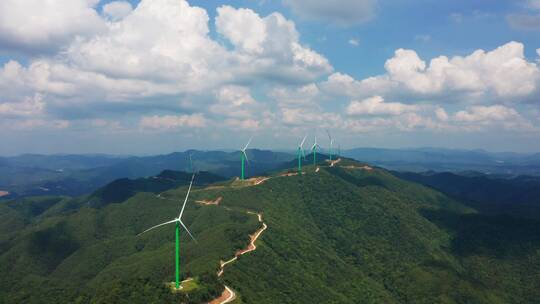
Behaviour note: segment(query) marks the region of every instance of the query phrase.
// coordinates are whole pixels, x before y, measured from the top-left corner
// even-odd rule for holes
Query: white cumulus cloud
[[[26,97],[22,100],[17,102],[4,102],[0,101],[0,116],[34,116],[38,115],[42,113],[45,106],[42,96],[38,94],[34,96],[30,97]]]
[[[70,41],[76,36],[86,36],[95,34],[105,28],[105,22],[99,16],[94,7],[97,1],[81,0],[71,0],[67,1],[57,0],[1,0],[0,5],[0,45],[15,48],[20,48],[36,52],[58,49]]]
[[[419,107],[415,105],[409,105],[401,103],[393,102],[385,102],[383,97],[379,96],[375,96],[359,101],[352,101],[348,106],[346,110],[347,114],[352,115],[400,115],[407,112],[414,112],[419,110]]]
[[[453,115],[452,120],[459,124],[465,125],[474,130],[487,126],[500,125],[506,129],[517,130],[533,130],[534,128],[530,121],[523,117],[517,110],[501,105],[494,105],[490,106],[473,106],[469,107],[465,110],[459,111]]]
[[[166,115],[160,116],[156,115],[152,116],[143,116],[140,121],[139,126],[144,129],[164,130],[173,129],[184,127],[197,128],[201,128],[206,126],[207,122],[206,118],[201,114],[193,114],[191,115],[181,115],[177,116],[173,115]]]
[[[218,9],[216,20],[217,31],[229,40],[234,46],[233,60],[235,61],[235,66],[229,66],[231,71],[238,73],[238,77],[247,80],[254,76],[261,77],[274,81],[279,80],[287,82],[300,82],[312,80],[331,72],[333,68],[325,57],[302,45],[299,40],[299,36],[294,23],[278,13],[273,13],[265,17],[261,17],[250,9],[236,9],[229,6],[223,6]]]
[[[398,49],[393,57],[387,60],[385,64],[386,74],[376,76],[358,80],[346,74],[334,73],[321,86],[327,93],[357,97],[366,97],[370,95],[393,96],[409,96],[417,99],[428,98],[433,101],[444,100],[484,101],[494,99],[506,101],[512,101],[528,97],[538,91],[540,84],[540,70],[537,64],[529,61],[525,58],[523,44],[516,42],[510,42],[491,51],[477,50],[465,57],[459,56],[450,57],[440,56],[431,60],[429,64],[422,60],[414,50]]]
[[[109,18],[114,21],[119,20],[125,17],[131,13],[133,9],[133,8],[129,2],[125,1],[114,1],[104,5],[102,9],[103,10],[103,14],[105,15]]]

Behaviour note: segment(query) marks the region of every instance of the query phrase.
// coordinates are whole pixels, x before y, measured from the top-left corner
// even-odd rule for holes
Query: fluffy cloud
[[[191,6],[184,0],[142,0],[134,10],[117,22],[103,22],[106,28],[93,35],[79,35],[57,56],[32,60],[26,68],[15,62],[8,62],[1,70],[0,86],[6,87],[5,95],[26,93],[26,97],[39,93],[48,94],[48,100],[64,99],[61,103],[67,106],[74,103],[67,100],[79,102],[106,101],[120,101],[186,94],[203,94],[228,83],[252,82],[261,79],[287,83],[291,82],[298,83],[310,81],[331,72],[332,68],[324,57],[300,44],[299,35],[293,23],[277,13],[262,18],[252,11],[245,9],[238,10],[226,6],[219,9],[216,21],[217,31],[230,40],[235,49],[229,50],[209,36],[209,17],[204,9]],[[258,28],[260,32],[243,32],[249,20],[251,28]],[[113,8],[120,3],[114,2],[104,8],[105,12],[113,13]],[[63,4],[52,1],[50,5],[56,5],[60,11]],[[254,36],[262,38],[254,41]]]
[[[254,76],[262,77],[272,81],[301,82],[309,81],[331,72],[332,68],[327,59],[309,48],[302,46],[299,42],[299,35],[293,22],[286,19],[279,13],[274,13],[262,18],[250,9],[235,9],[229,6],[219,7],[216,22],[217,31],[229,40],[234,45],[234,61],[238,63],[229,68],[238,74],[238,78],[248,80]]]
[[[249,88],[235,85],[228,85],[230,86],[225,86],[219,89],[216,95],[217,102],[213,104],[209,107],[210,112],[220,116],[224,116],[240,118],[250,118],[256,115],[255,112],[260,106],[251,95]]]
[[[1,0],[0,5],[0,44],[8,47],[22,49],[29,51],[49,51],[57,49],[69,42],[76,36],[85,36],[92,35],[104,29],[106,24],[99,16],[93,7],[98,1],[92,0],[72,0],[68,1],[56,0],[43,1],[39,0]]]
[[[376,0],[340,0],[330,1],[308,0],[284,0],[284,3],[292,8],[295,13],[300,16],[309,19],[318,20],[331,23],[342,26],[348,26],[363,23],[372,19],[375,15],[376,8],[378,1]]]
[[[386,62],[385,67],[388,72],[388,77],[413,92],[423,94],[438,94],[449,91],[460,92],[467,92],[473,94],[492,94],[504,97],[513,97],[526,95],[532,93],[536,88],[540,73],[536,64],[527,61],[524,56],[524,45],[516,42],[511,42],[489,52],[478,50],[465,57],[457,56],[450,59],[444,55],[431,60],[429,66],[419,58],[415,51],[400,49],[395,52],[395,56]]]
[[[329,76],[327,80],[319,84],[319,86],[325,93],[336,95],[342,95],[356,98],[367,97],[375,95],[384,95],[385,93],[397,90],[400,85],[396,82],[392,81],[386,76],[381,76],[369,77],[359,81],[353,78],[352,76],[338,72]]]
[[[267,33],[266,24],[261,20],[260,16],[250,9],[235,9],[229,6],[225,6],[218,8],[218,16],[216,19],[216,25],[219,33],[228,38],[237,48],[247,52],[262,53],[264,49],[262,45],[266,39]]]
[[[441,100],[463,100],[467,101],[492,100],[512,101],[521,98],[526,98],[538,90],[540,83],[540,70],[536,63],[527,61],[524,55],[524,45],[516,42],[510,42],[491,51],[478,50],[465,57],[457,56],[450,58],[443,56],[432,59],[429,64],[422,60],[414,50],[397,49],[394,56],[385,63],[386,74],[368,78],[358,81],[348,75],[337,73],[332,74],[321,86],[328,93],[357,97],[365,97],[370,95],[393,96],[407,96],[411,98],[420,99],[428,98],[434,101]]]
[[[272,90],[269,95],[279,104],[288,106],[297,105],[306,105],[311,104],[316,102],[320,94],[318,87],[314,84],[310,84],[305,86],[289,88],[291,87],[277,87]]]
[[[282,108],[281,110],[282,122],[287,125],[292,126],[311,127],[316,126],[320,128],[342,128],[342,120],[340,115],[335,113],[329,112],[324,112],[319,109],[288,108]]]
[[[302,134],[307,127],[333,128],[355,132],[422,129],[439,130],[480,127],[487,128],[498,124],[510,128],[525,128],[528,122],[513,108],[471,107],[456,113],[447,113],[440,102],[451,100],[500,103],[534,96],[539,84],[539,70],[537,64],[525,60],[522,44],[513,42],[491,51],[478,50],[468,56],[438,57],[427,63],[414,51],[400,49],[385,63],[386,73],[359,80],[345,74],[335,72],[326,58],[303,44],[294,23],[278,13],[262,16],[249,9],[239,9],[228,6],[218,8],[215,23],[218,40],[210,30],[210,19],[206,11],[183,0],[142,0],[134,9],[126,1],[115,1],[105,5],[101,16],[95,12],[96,1],[73,0],[65,7],[58,1],[46,1],[35,5],[56,7],[57,13],[79,16],[79,22],[64,16],[57,21],[70,30],[55,35],[55,23],[34,34],[29,28],[39,28],[39,17],[19,32],[26,19],[0,19],[0,42],[9,40],[27,48],[61,49],[53,57],[46,53],[29,60],[27,65],[12,60],[0,67],[0,115],[13,126],[21,129],[36,128],[65,128],[71,125],[65,118],[82,119],[87,126],[119,130],[125,128],[114,119],[109,121],[98,119],[86,112],[120,111],[136,115],[140,129],[156,131],[208,127],[285,132],[291,129]],[[362,20],[352,8],[373,7],[375,1],[343,1],[343,6],[332,4],[337,11],[349,5],[348,11],[354,11],[356,18],[333,23],[350,24]],[[307,1],[306,10],[315,7],[325,9],[328,3]],[[397,102],[403,100],[425,103],[439,103],[440,107]],[[17,37],[29,37],[28,43]]]
[[[212,85],[218,76],[214,69],[219,69],[227,55],[222,47],[208,37],[208,15],[204,9],[190,6],[186,1],[160,0],[142,0],[133,12],[120,21],[109,24],[107,32],[88,39],[79,39],[70,46],[66,53],[68,62],[82,70],[97,73],[106,77],[118,79],[142,79],[157,83],[175,83],[177,91],[191,91],[200,89],[207,84]]]
[[[38,115],[42,113],[46,103],[42,99],[42,95],[37,94],[32,97],[25,97],[22,101],[18,102],[0,102],[0,116],[34,116]]]
[[[259,129],[261,125],[261,122],[257,120],[251,119],[228,119],[224,121],[226,125],[235,129],[241,129],[254,131]]]
[[[475,106],[471,107],[466,111],[460,111],[455,114],[454,120],[462,122],[469,122],[492,121],[501,121],[518,118],[520,116],[516,110],[514,109],[499,105],[492,106]]]
[[[352,115],[400,115],[407,112],[414,112],[419,110],[419,107],[415,105],[409,105],[401,103],[393,102],[385,102],[381,96],[375,96],[368,98],[361,101],[352,101],[348,106],[346,110],[347,114]]]
[[[131,13],[133,9],[130,3],[126,1],[114,1],[104,5],[102,11],[103,9],[103,14],[107,16],[110,20],[116,21],[121,19],[125,17]]]
[[[447,122],[449,118],[449,116],[446,111],[446,110],[440,107],[438,107],[435,111],[436,118],[440,121]]]
[[[469,128],[475,129],[482,128],[482,126],[497,125],[502,125],[505,129],[520,130],[533,130],[534,128],[530,121],[526,119],[514,109],[501,105],[494,105],[492,106],[475,106],[469,107],[467,110],[459,111],[453,115],[452,120],[461,125],[468,125]]]
[[[183,127],[200,128],[207,126],[207,121],[205,117],[201,114],[193,114],[191,115],[182,115],[176,116],[172,115],[156,116],[158,115],[150,116],[145,116],[141,118],[139,125],[141,128],[146,129],[163,130],[174,129]]]

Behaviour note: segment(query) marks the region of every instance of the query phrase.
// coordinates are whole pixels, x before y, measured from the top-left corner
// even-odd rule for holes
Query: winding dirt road
[[[197,203],[203,205],[220,205],[218,204],[222,201],[223,197],[218,197],[217,199],[213,201],[205,200],[200,200],[194,201]]]
[[[262,213],[256,213],[251,211],[247,211],[248,214],[256,215],[258,218],[258,222],[262,223],[262,227],[250,236],[250,242],[246,248],[238,251],[235,253],[234,257],[229,260],[225,261],[220,261],[220,268],[217,274],[220,278],[224,272],[225,266],[234,262],[237,261],[238,257],[240,256],[256,250],[257,249],[256,242],[262,234],[268,227],[263,221]],[[229,287],[225,285],[225,289],[220,297],[208,303],[211,304],[222,304],[229,303],[236,299],[236,295],[234,291]]]
[[[209,304],[224,304],[229,303],[235,300],[236,299],[236,295],[232,289],[231,289],[227,286],[225,286],[225,290],[224,291],[220,297],[211,301]]]

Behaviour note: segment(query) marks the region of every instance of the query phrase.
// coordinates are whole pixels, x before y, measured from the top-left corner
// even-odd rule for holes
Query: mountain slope
[[[479,173],[470,176],[466,176],[450,173],[442,173],[428,172],[424,173],[398,172],[393,172],[393,174],[401,178],[422,184],[442,192],[451,197],[455,198],[468,205],[488,215],[497,215],[504,214],[522,218],[540,219],[540,178],[536,177],[522,176],[510,178],[505,178],[486,175]]]
[[[234,180],[195,189],[186,210],[186,222],[197,238],[197,244],[182,234],[181,248],[182,277],[194,277],[201,287],[188,296],[173,295],[165,290],[163,283],[172,279],[174,245],[172,228],[163,228],[139,237],[135,236],[148,227],[172,218],[185,194],[185,187],[167,190],[158,197],[152,193],[138,193],[124,201],[97,208],[84,204],[84,200],[61,200],[34,216],[7,205],[0,207],[0,216],[13,221],[11,229],[0,225],[0,270],[11,275],[0,279],[0,300],[10,303],[64,302],[68,299],[82,303],[104,303],[127,298],[132,303],[164,302],[179,301],[201,303],[219,295],[225,283],[234,289],[238,297],[236,303],[429,303],[533,303],[539,297],[540,235],[537,221],[514,221],[504,218],[486,216],[429,188],[399,179],[384,170],[348,160],[343,160],[331,167],[326,162],[318,169],[306,165],[304,175],[295,175],[294,171],[277,172],[267,179],[242,181]],[[241,256],[218,278],[219,261],[229,259],[249,242],[249,235],[261,228],[258,220],[246,211],[261,212],[268,227],[257,243],[257,250]],[[205,205],[194,201],[215,201],[221,198],[216,205]]]

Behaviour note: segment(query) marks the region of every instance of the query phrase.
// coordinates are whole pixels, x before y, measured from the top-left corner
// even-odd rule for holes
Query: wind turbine
[[[333,147],[334,140],[331,136],[329,131],[327,130],[326,130],[328,137],[330,141],[329,152],[329,160],[332,161],[332,157]]]
[[[180,281],[179,248],[179,243],[180,225],[182,226],[193,240],[196,241],[191,233],[181,219],[188,199],[193,182],[195,174],[193,174],[185,199],[178,217],[170,221],[159,224],[148,229],[139,234],[139,236],[149,231],[162,226],[175,223],[175,229],[175,285],[176,289],[180,289]]]
[[[301,173],[302,155],[305,159],[305,153],[303,147],[304,144],[307,137],[307,135],[306,135],[298,146],[297,152],[298,164],[298,172]]]
[[[246,160],[249,164],[249,160],[246,153],[246,149],[247,149],[252,140],[252,138],[250,138],[248,142],[242,150],[241,148],[241,180],[244,180],[245,178],[245,164]]]
[[[313,154],[313,164],[316,165],[316,158],[317,152],[317,148],[320,148],[320,146],[317,142],[317,138],[315,134],[315,141],[312,147],[311,146],[311,150]]]

